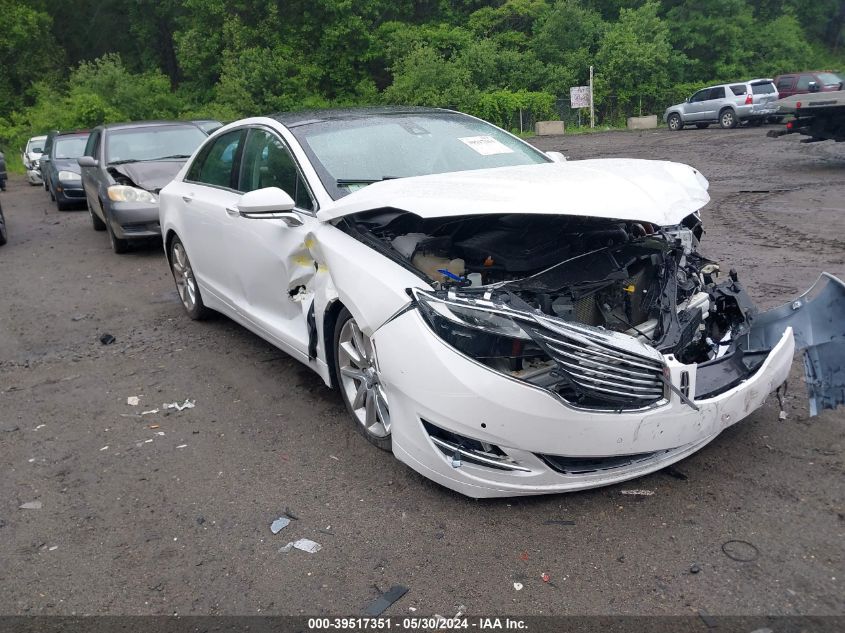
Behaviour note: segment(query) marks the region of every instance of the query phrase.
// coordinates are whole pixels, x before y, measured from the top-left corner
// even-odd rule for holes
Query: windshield
[[[43,136],[42,138],[32,139],[28,142],[26,152],[29,153],[42,153],[43,149],[44,141],[46,140]]]
[[[840,76],[834,73],[822,72],[817,74],[818,79],[826,86],[835,85],[840,83],[844,80]]]
[[[172,158],[176,159],[189,157],[207,136],[195,125],[164,125],[162,126],[146,126],[137,128],[116,130],[108,132],[106,150],[106,162],[110,163],[147,161]]]
[[[320,121],[292,127],[291,131],[297,138],[314,165],[328,193],[336,200],[373,182],[388,179],[469,170],[551,162],[544,154],[494,126],[458,113],[444,113],[418,114],[374,114],[358,118]]]
[[[82,157],[87,143],[88,134],[82,136],[60,137],[55,138],[54,143],[54,157],[58,159],[72,159]]]

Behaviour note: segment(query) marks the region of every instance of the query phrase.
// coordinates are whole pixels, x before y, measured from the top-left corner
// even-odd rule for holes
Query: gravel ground
[[[793,366],[787,421],[779,421],[775,399],[668,473],[661,472],[624,485],[574,494],[515,500],[474,501],[442,489],[366,443],[354,430],[338,397],[307,369],[224,317],[200,324],[184,316],[159,244],[154,243],[121,257],[110,252],[105,234],[93,232],[87,212],[58,212],[43,190],[14,177],[0,199],[9,223],[10,243],[0,249],[0,490],[0,614],[360,614],[365,604],[396,583],[411,590],[385,614],[454,614],[462,604],[469,613],[547,614],[843,614],[845,533],[843,458],[845,411],[827,411],[810,421],[798,363]],[[690,162],[710,179],[713,201],[703,213],[707,228],[704,253],[736,269],[762,308],[778,305],[809,287],[822,269],[845,277],[845,148],[832,144],[800,145],[795,138],[770,139],[755,129],[617,133],[542,138],[535,143],[573,158],[630,156]],[[302,536],[323,544],[318,553],[278,552],[280,546]],[[748,551],[750,562],[733,561],[722,550],[731,539],[754,544]],[[197,407],[168,415],[138,413],[190,397]],[[299,518],[274,537],[268,527],[287,505]],[[652,497],[622,496],[621,489],[652,489]],[[112,346],[99,343],[104,332],[116,337]],[[127,406],[127,396],[139,396],[139,407]],[[36,500],[41,509],[18,508]]]

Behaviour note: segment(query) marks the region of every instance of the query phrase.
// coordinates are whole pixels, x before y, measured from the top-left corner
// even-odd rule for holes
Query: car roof
[[[104,124],[103,129],[107,130],[130,129],[168,125],[185,125],[198,127],[195,121],[187,120],[150,120],[146,121],[124,122]]]
[[[72,136],[76,135],[80,136],[85,135],[89,135],[91,130],[83,129],[84,130],[63,131],[55,134],[55,138],[66,136]]]
[[[343,108],[302,110],[300,111],[275,113],[268,116],[289,128],[296,127],[313,123],[336,120],[351,120],[373,116],[383,116],[407,114],[426,114],[443,113],[452,111],[438,108],[415,106],[373,106],[371,107]]]

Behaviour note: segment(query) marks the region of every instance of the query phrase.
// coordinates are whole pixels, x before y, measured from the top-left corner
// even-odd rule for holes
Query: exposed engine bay
[[[495,369],[556,391],[570,403],[587,408],[634,409],[663,401],[672,389],[693,407],[692,399],[714,396],[734,386],[757,370],[770,350],[749,347],[747,338],[757,311],[733,271],[721,278],[719,266],[696,252],[703,232],[697,215],[689,215],[680,226],[658,227],[646,223],[569,216],[516,214],[423,219],[413,214],[387,209],[345,218],[339,227],[420,275],[435,288],[435,293],[415,293],[421,312],[438,335],[467,355]],[[685,364],[698,364],[696,390],[669,384],[664,376],[662,354]]]

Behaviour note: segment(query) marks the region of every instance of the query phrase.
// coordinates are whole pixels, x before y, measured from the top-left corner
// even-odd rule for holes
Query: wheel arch
[[[328,303],[322,314],[322,326],[319,330],[323,340],[324,359],[329,369],[328,373],[329,381],[328,387],[335,389],[339,383],[335,368],[335,362],[336,352],[334,342],[334,335],[337,322],[340,314],[346,307],[340,299],[335,298]]]

